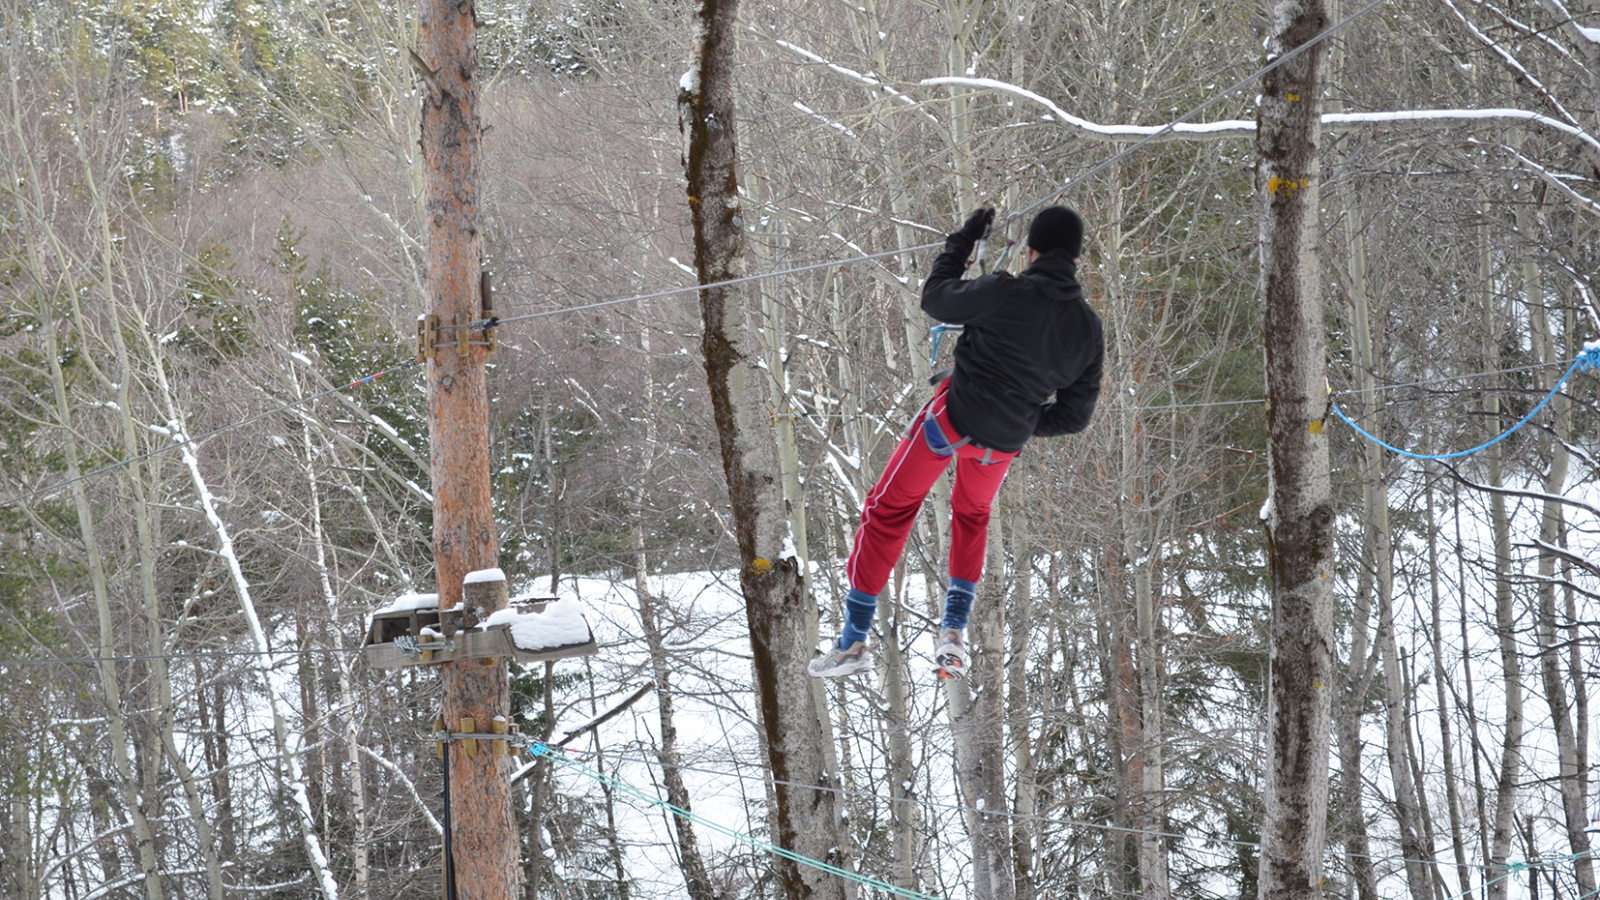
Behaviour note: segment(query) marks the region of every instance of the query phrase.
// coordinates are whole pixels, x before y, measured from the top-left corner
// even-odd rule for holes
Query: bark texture
[[[421,122],[424,183],[426,286],[430,310],[445,325],[480,318],[479,281],[483,245],[478,223],[481,125],[478,112],[475,7],[471,0],[423,0],[419,21],[420,45],[415,63],[424,81]],[[430,442],[434,499],[433,548],[441,610],[461,602],[463,577],[470,571],[497,566],[497,539],[490,495],[485,348],[471,345],[464,356],[455,347],[458,331],[441,331],[442,346],[428,368]],[[491,754],[480,744],[473,753],[463,744],[450,757],[455,886],[459,900],[508,900],[517,890],[517,839],[508,780],[510,756]],[[463,660],[442,665],[445,723],[454,732],[469,718],[475,730],[486,731],[497,717],[509,717],[508,677],[505,665]],[[467,609],[468,625],[494,610]]]
[[[1324,418],[1327,400],[1321,295],[1315,253],[1319,182],[1317,159],[1324,59],[1320,43],[1264,77],[1258,124],[1257,194],[1262,204],[1260,243],[1268,404],[1270,487],[1266,518],[1272,597],[1268,730],[1259,897],[1264,898],[1312,898],[1320,895],[1328,797],[1328,759],[1334,667],[1331,590],[1334,515]],[[1270,61],[1316,38],[1326,25],[1326,12],[1319,0],[1284,0],[1273,5],[1266,57]]]
[[[815,617],[787,526],[775,441],[770,423],[770,377],[758,367],[762,348],[750,324],[755,295],[748,286],[712,287],[701,289],[704,364],[741,561],[740,580],[746,606],[764,747],[772,778],[773,807],[769,812],[774,843],[808,857],[840,865],[841,825],[832,792],[797,785],[833,786],[837,780],[826,764],[825,749],[831,739],[827,721],[818,716],[814,682],[804,670],[813,648],[806,638],[808,621]],[[686,141],[685,168],[697,272],[701,285],[710,285],[743,275],[745,244],[741,202],[738,193],[733,74],[737,0],[703,0],[694,7],[695,52],[679,96],[680,125]],[[845,897],[841,881],[784,859],[773,861],[781,895],[790,900]]]

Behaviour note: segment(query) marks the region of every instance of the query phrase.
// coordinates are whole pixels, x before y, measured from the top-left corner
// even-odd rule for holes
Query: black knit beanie
[[[1027,242],[1029,248],[1039,253],[1057,249],[1066,250],[1068,256],[1075,258],[1080,255],[1083,235],[1083,221],[1075,211],[1064,206],[1049,206],[1038,213],[1030,225]]]

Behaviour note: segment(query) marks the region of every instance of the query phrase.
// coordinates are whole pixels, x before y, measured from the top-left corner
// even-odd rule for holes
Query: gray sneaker
[[[964,633],[963,629],[947,628],[940,633],[936,643],[934,656],[937,666],[934,671],[940,678],[965,678],[968,659],[964,644]]]
[[[827,678],[852,676],[870,673],[873,669],[872,656],[865,642],[857,641],[847,650],[839,649],[836,642],[831,645],[827,653],[812,660],[808,665],[808,672],[812,677]]]

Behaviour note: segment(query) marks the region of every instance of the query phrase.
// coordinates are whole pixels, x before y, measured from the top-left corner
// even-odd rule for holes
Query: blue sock
[[[965,629],[976,590],[976,583],[951,576],[944,608],[943,628]]]
[[[848,650],[856,641],[866,641],[875,615],[877,603],[877,597],[852,588],[846,598],[845,622],[838,643],[839,649]]]

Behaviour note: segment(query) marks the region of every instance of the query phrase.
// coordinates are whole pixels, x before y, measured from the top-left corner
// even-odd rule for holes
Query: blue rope
[[[930,327],[931,343],[929,362],[930,367],[936,367],[938,354],[943,338],[946,333],[962,334],[965,326],[958,324],[945,324],[941,323]]]
[[[1479,452],[1497,444],[1524,426],[1564,388],[1569,377],[1576,371],[1600,368],[1600,342],[1587,344],[1549,393],[1526,415],[1503,433],[1480,445],[1467,450],[1443,454],[1419,454],[1396,447],[1374,436],[1362,428],[1341,410],[1330,396],[1329,403],[1331,410],[1357,433],[1380,446],[1406,458],[1428,461],[1439,461],[1465,457]]]
[[[621,791],[645,802],[664,809],[679,817],[734,839],[754,848],[887,893],[912,900],[942,900],[935,896],[900,887],[825,863],[769,843],[704,818],[602,773],[552,753],[552,749],[543,743],[531,743],[528,748],[532,755],[544,757],[608,786]]]

